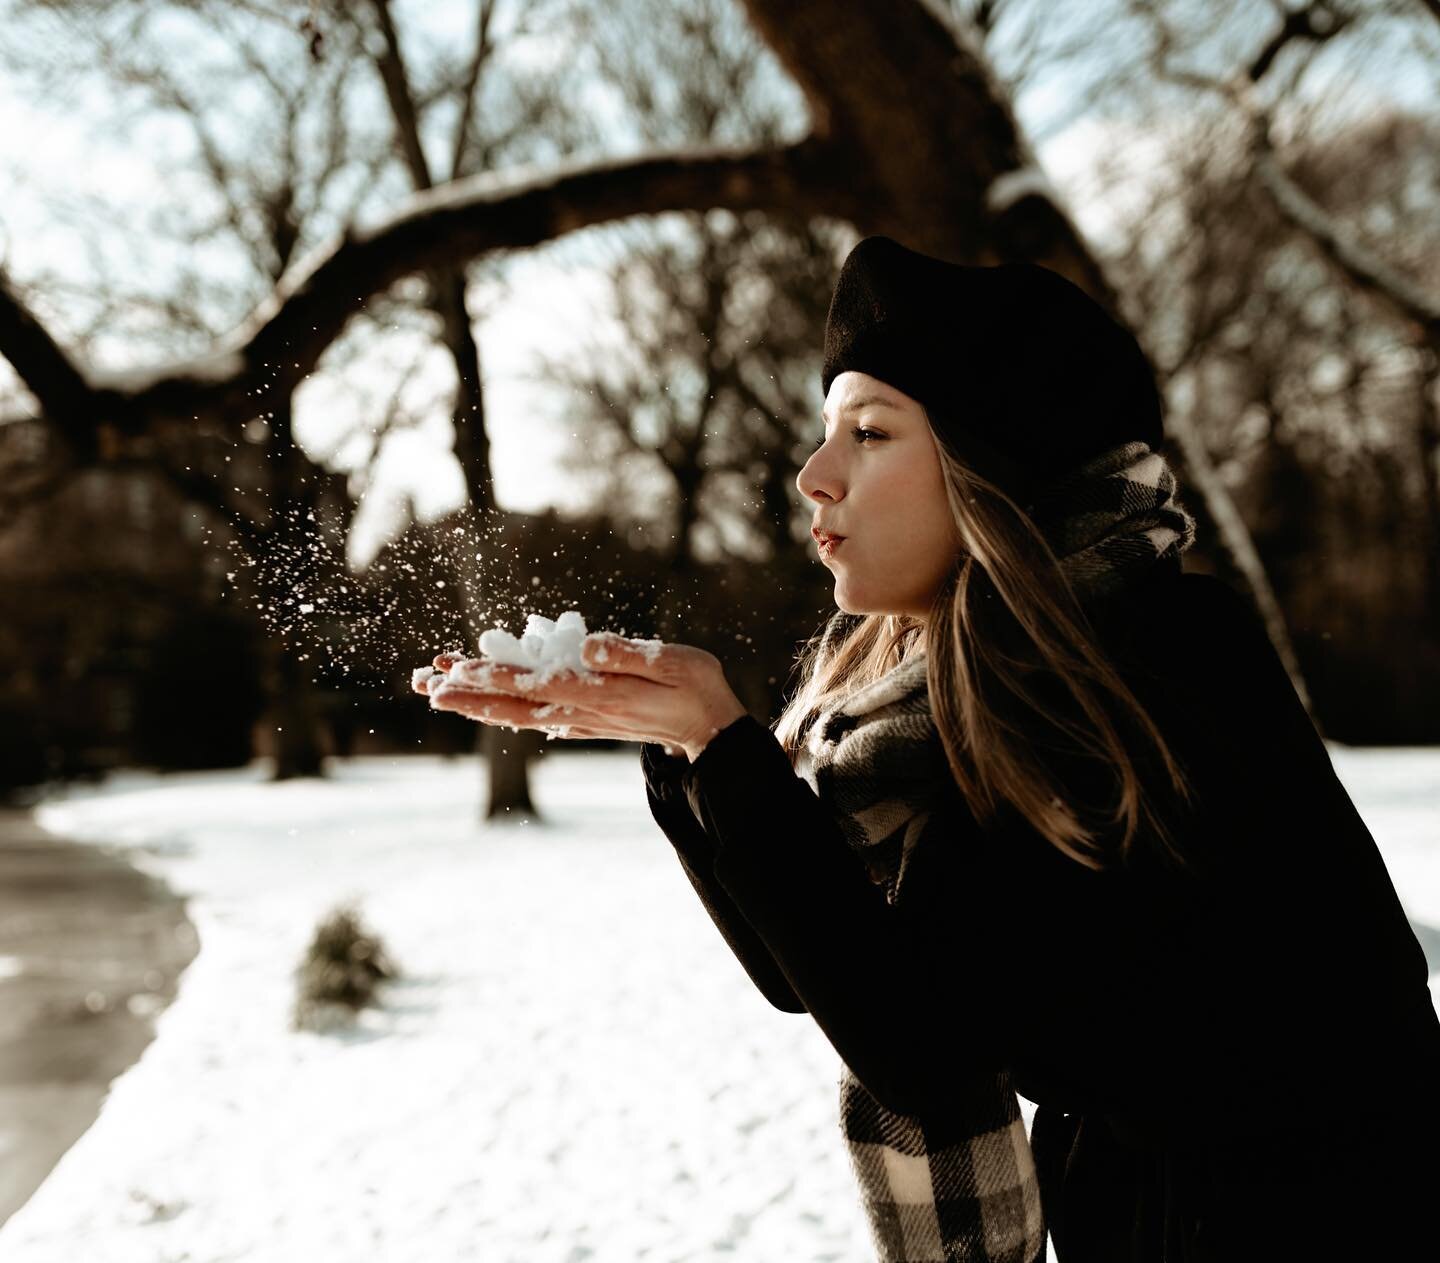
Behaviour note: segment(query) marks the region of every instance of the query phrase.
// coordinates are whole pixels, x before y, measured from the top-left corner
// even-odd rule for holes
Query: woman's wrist
[[[711,716],[711,725],[699,739],[691,741],[684,746],[684,752],[690,763],[694,764],[711,740],[721,731],[748,713],[745,707],[735,698],[731,698],[729,704],[713,712]]]

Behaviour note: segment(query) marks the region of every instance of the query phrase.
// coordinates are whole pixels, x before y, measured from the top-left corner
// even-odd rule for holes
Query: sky
[[[74,88],[64,99],[34,100],[0,72],[0,260],[19,279],[61,274],[73,291],[47,295],[65,328],[64,303],[85,307],[84,286],[99,270],[121,289],[170,264],[175,247],[137,229],[165,212],[167,200],[199,195],[170,179],[173,158],[189,146],[189,136],[171,126],[139,127],[120,140],[96,130],[106,101]],[[558,465],[570,433],[565,391],[528,380],[539,354],[562,359],[586,340],[624,338],[610,308],[604,266],[579,233],[569,238],[569,247],[511,256],[505,291],[471,293],[484,377],[497,499],[506,509],[581,508],[585,488]],[[421,361],[404,394],[423,422],[388,439],[357,517],[351,560],[362,561],[397,522],[407,500],[424,519],[439,516],[463,501],[463,481],[450,449],[453,432],[446,412],[452,371],[446,358],[413,336],[398,333],[336,374],[319,373],[296,395],[296,433],[310,452],[360,452],[339,444],[369,397],[371,414],[412,361]],[[1151,138],[1145,120],[1075,114],[1074,98],[1095,71],[1094,60],[1082,59],[1064,73],[1051,73],[1020,96],[1015,106],[1022,125],[1037,141],[1040,163],[1090,238],[1103,241],[1116,212],[1089,194],[1085,184],[1101,158],[1122,151],[1138,171]],[[406,8],[406,22],[422,16],[432,39],[468,41],[469,4],[462,0]],[[207,281],[223,285],[234,264],[219,250],[186,261],[203,265]],[[96,347],[116,367],[145,363],[148,353],[105,344],[103,334]],[[1391,86],[1403,96],[1432,90],[1429,77],[1396,72]],[[524,45],[538,64],[554,51],[542,39]],[[14,379],[0,360],[0,390]]]

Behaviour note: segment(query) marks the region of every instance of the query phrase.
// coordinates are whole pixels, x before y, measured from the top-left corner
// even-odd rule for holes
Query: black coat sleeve
[[[713,875],[714,844],[701,827],[689,803],[681,779],[689,764],[687,758],[667,755],[659,744],[647,743],[642,746],[641,759],[651,814],[672,844],[687,877],[705,909],[729,947],[761,994],[778,1010],[800,1014],[806,1011],[766,946]]]
[[[1018,928],[996,924],[1004,896],[975,876],[973,839],[956,835],[956,821],[937,812],[912,858],[903,897],[892,907],[841,833],[830,813],[795,770],[772,732],[746,715],[717,734],[682,776],[691,804],[715,846],[714,875],[767,948],[791,986],[860,1083],[885,1106],[900,1113],[942,1113],[949,1101],[963,1107],[1008,1061],[1002,1005],[1014,993],[1005,953]]]

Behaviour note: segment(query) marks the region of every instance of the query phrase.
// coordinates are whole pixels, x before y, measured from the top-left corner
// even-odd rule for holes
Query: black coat
[[[1071,861],[1018,820],[982,831],[954,794],[954,844],[916,852],[899,902],[892,908],[768,729],[747,715],[715,736],[693,765],[650,744],[641,749],[650,806],[717,927],[759,990],[780,1010],[810,1013],[862,1084],[892,1110],[937,1115],[964,1098],[967,1077],[1009,1068],[1019,1092],[1038,1106],[1032,1137],[1050,1231],[1062,1263],[1302,1257],[1329,1258],[1351,1236],[1356,1258],[1381,1258],[1381,1239],[1431,1258],[1428,1202],[1440,1188],[1440,1028],[1428,989],[1426,961],[1378,853],[1253,611],[1219,579],[1161,571],[1093,612],[1102,642],[1188,772],[1197,796],[1185,843],[1202,862],[1188,881],[1147,863],[1100,875]]]

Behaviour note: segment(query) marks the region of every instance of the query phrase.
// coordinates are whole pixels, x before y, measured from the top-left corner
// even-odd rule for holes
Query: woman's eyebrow
[[[839,411],[846,412],[853,412],[869,406],[879,406],[895,410],[899,406],[880,396],[870,395],[852,401],[843,406]],[[831,419],[822,408],[821,416],[823,421],[827,422]]]

